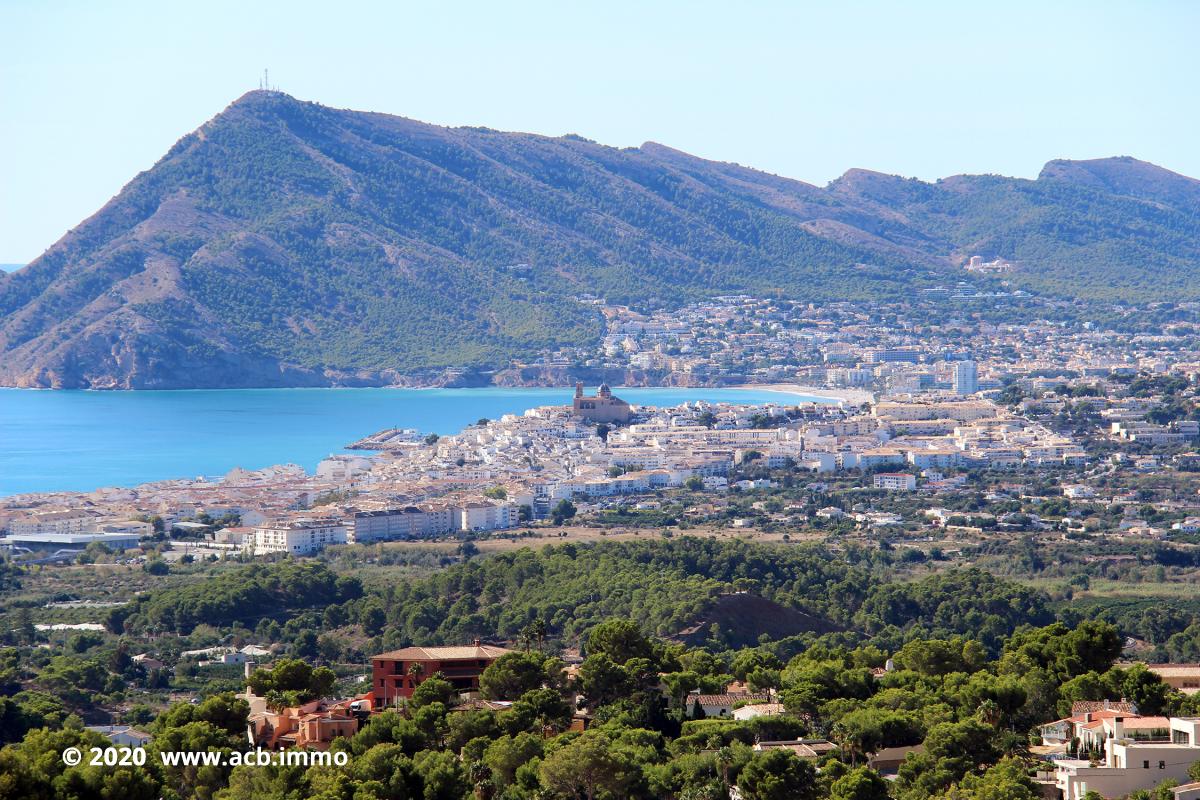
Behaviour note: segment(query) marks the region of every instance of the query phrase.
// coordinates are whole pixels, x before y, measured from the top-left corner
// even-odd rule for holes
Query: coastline
[[[782,384],[744,384],[734,385],[726,388],[771,392],[808,397],[814,397],[831,400],[852,405],[873,403],[874,395],[870,392],[860,389],[836,389],[805,386],[797,384],[784,383]]]
[[[85,390],[0,390],[0,499],[39,493],[89,493],[100,487],[132,487],[199,476],[223,476],[236,467],[254,470],[292,462],[311,472],[327,455],[346,452],[345,444],[385,428],[406,427],[447,435],[456,434],[483,417],[494,418],[538,406],[570,403],[571,386],[514,387],[491,386],[471,388],[360,387],[302,391],[295,389],[227,389],[89,391]],[[627,387],[629,402],[666,407],[694,400],[760,404],[775,401],[773,393],[738,390],[747,397],[730,397],[729,387]],[[142,439],[133,447],[120,432],[136,429]]]

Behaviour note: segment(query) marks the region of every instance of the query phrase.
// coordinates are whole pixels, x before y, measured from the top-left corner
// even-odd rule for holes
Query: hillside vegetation
[[[854,169],[824,189],[734,165],[706,161],[654,143],[618,150],[573,135],[555,138],[474,128],[444,128],[393,116],[325,108],[275,92],[251,92],[174,146],[153,168],[133,179],[118,196],[25,268],[0,277],[0,385],[65,387],[155,387],[313,385],[371,383],[493,367],[561,347],[595,342],[603,330],[600,315],[580,295],[639,305],[670,304],[725,293],[779,294],[806,301],[901,298],[916,288],[949,281],[967,254],[1016,261],[1012,282],[1040,291],[1101,299],[1193,298],[1200,228],[1200,183],[1132,159],[1050,163],[1036,181],[965,175],[930,184]]]
[[[268,563],[171,565],[187,582],[161,584],[108,611],[108,631],[50,632],[35,629],[25,598],[9,604],[17,615],[0,638],[0,798],[13,798],[326,798],[330,800],[582,800],[982,800],[1035,800],[1045,793],[1031,778],[1048,763],[1032,753],[1043,724],[1069,715],[1076,703],[1126,699],[1143,715],[1196,716],[1200,698],[1172,688],[1144,664],[1120,662],[1126,630],[1101,620],[1051,618],[1048,596],[970,568],[930,572],[880,550],[848,546],[835,556],[819,547],[678,536],[658,541],[571,543],[443,562],[427,550],[375,550],[381,561],[365,571],[360,547]],[[442,672],[407,671],[421,681],[409,697],[366,716],[327,746],[339,759],[310,766],[289,758],[270,765],[230,757],[246,750],[251,691],[273,709],[318,699],[360,697],[370,655],[411,643],[462,643],[474,635],[511,646],[478,677],[484,703],[464,697]],[[839,623],[839,630],[738,643],[717,629],[703,642],[683,644],[653,634],[717,613],[732,597],[759,598],[766,614],[782,607]],[[85,722],[129,724],[152,735],[143,761],[71,764],[64,750],[102,748],[110,742]],[[241,665],[199,664],[192,648],[253,642],[271,652],[244,679]],[[742,720],[713,708],[713,703],[754,703],[755,697],[707,699],[743,688],[773,695],[769,713]],[[1146,767],[1129,799],[1169,798],[1183,769],[1162,772]],[[829,740],[814,759],[770,744],[799,738]],[[0,583],[41,582],[43,569],[8,566]],[[175,751],[222,755],[200,768],[162,756]],[[164,670],[133,656],[144,651],[175,666]],[[908,753],[892,770],[882,756],[893,747]]]
[[[420,579],[404,579],[362,589],[356,578],[339,579],[323,564],[254,565],[183,588],[146,593],[111,614],[110,627],[132,632],[186,634],[201,623],[254,627],[273,618],[301,620],[304,610],[339,603],[345,620],[378,617],[379,648],[389,649],[410,644],[446,644],[481,638],[519,639],[531,624],[541,624],[547,637],[566,643],[580,643],[595,625],[612,616],[635,621],[646,633],[671,638],[705,620],[716,621],[731,592],[744,592],[805,616],[813,624],[795,636],[769,636],[785,649],[799,647],[825,633],[848,642],[866,641],[896,647],[915,637],[971,635],[993,651],[1002,639],[1023,624],[1045,625],[1053,621],[1045,594],[975,569],[955,570],[901,583],[886,562],[873,563],[867,553],[855,556],[856,563],[846,563],[818,545],[777,547],[690,537],[662,541],[568,544],[505,553],[457,564]],[[743,632],[718,625],[703,637],[688,636],[690,642],[721,650],[744,645]]]

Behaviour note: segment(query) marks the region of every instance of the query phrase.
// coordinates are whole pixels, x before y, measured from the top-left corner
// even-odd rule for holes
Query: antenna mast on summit
[[[266,91],[278,91],[273,87],[272,87],[269,81],[269,71],[264,68],[262,77],[260,79],[260,89]]]

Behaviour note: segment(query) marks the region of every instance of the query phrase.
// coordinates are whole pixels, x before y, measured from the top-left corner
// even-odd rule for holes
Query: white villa
[[[1126,733],[1123,716],[1101,721],[1104,749],[1103,760],[1095,764],[1087,760],[1069,759],[1056,761],[1055,782],[1065,800],[1081,800],[1091,790],[1106,798],[1119,798],[1139,789],[1149,789],[1169,778],[1185,784],[1188,780],[1188,768],[1200,759],[1200,717],[1170,718],[1167,735],[1155,739],[1132,738]]]

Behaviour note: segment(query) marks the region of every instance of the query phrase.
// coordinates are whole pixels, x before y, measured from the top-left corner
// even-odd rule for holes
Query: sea
[[[486,388],[467,389],[325,388],[140,391],[100,391],[0,389],[0,496],[47,491],[84,491],[170,479],[222,476],[234,468],[256,469],[276,464],[295,463],[310,471],[326,456],[345,452],[345,445],[385,428],[415,428],[424,433],[453,434],[482,418],[493,419],[539,406],[570,404],[574,388]],[[673,406],[692,401],[789,404],[830,399],[767,390],[686,388],[616,388],[613,393],[637,405]]]

